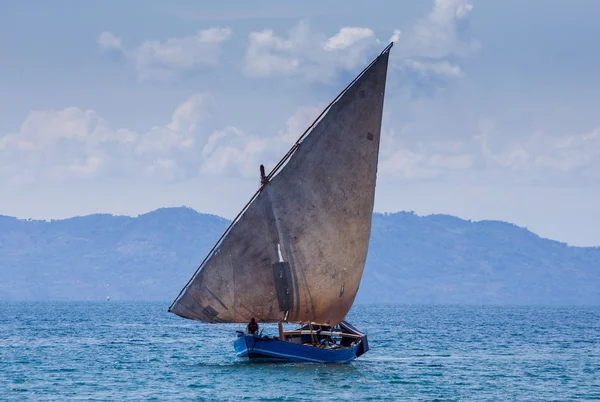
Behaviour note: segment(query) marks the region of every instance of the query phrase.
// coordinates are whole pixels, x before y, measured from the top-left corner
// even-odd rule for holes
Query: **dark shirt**
[[[255,322],[251,322],[247,325],[247,329],[248,333],[249,333],[253,334],[257,332],[259,328],[257,323]]]

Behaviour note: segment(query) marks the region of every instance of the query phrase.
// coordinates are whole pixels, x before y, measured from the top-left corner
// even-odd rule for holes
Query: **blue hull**
[[[238,334],[238,338],[233,342],[237,357],[252,359],[279,359],[298,362],[329,363],[345,363],[354,360],[360,354],[359,350],[361,343],[351,347],[336,349],[327,349],[281,341],[271,338],[260,337],[260,335]]]

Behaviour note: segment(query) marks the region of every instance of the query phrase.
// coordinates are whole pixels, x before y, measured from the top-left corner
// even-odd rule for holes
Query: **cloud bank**
[[[163,79],[168,79],[180,74],[195,71],[205,71],[219,65],[223,43],[233,35],[230,28],[211,27],[200,31],[191,36],[171,38],[164,41],[154,40],[147,40],[134,48],[126,48],[122,43],[121,38],[110,32],[102,32],[97,39],[97,43],[101,52],[116,52],[122,54],[133,64],[140,80]]]

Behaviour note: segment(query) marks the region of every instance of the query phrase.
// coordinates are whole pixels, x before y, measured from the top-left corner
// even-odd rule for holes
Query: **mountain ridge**
[[[357,302],[496,304],[600,304],[600,248],[571,246],[565,243],[543,238],[525,228],[502,221],[470,221],[450,215],[438,214],[419,216],[413,212],[373,213],[371,242]],[[173,300],[230,221],[212,214],[204,214],[187,207],[157,209],[135,217],[107,214],[94,214],[62,219],[44,220],[22,219],[0,215],[0,300],[102,300],[110,295],[112,300]]]

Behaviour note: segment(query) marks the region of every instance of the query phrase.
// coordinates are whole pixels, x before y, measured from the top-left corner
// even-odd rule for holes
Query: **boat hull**
[[[335,349],[327,349],[293,343],[285,341],[248,334],[238,334],[237,339],[233,342],[237,357],[244,358],[252,360],[257,359],[274,359],[301,362],[324,363],[346,363],[352,361],[360,354],[359,350],[362,342],[350,347]]]

